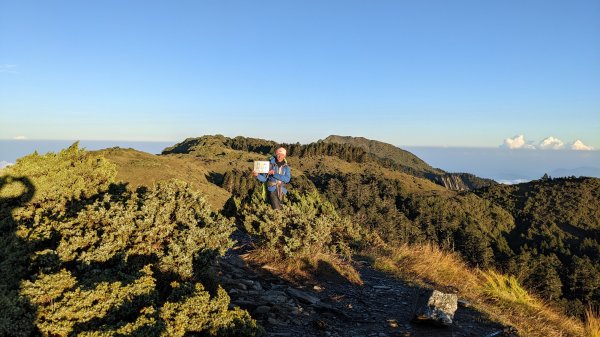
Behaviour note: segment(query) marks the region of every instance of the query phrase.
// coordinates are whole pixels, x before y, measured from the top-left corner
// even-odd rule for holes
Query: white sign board
[[[270,165],[269,161],[254,161],[254,171],[258,173],[268,173],[270,168]]]

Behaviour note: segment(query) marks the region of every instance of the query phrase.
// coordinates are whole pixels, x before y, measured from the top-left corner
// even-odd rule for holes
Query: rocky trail
[[[267,336],[293,337],[308,336],[354,337],[435,336],[445,337],[472,336],[486,337],[491,336],[516,336],[503,331],[504,327],[485,318],[483,314],[466,305],[459,305],[451,325],[447,327],[440,327],[429,324],[412,322],[419,297],[428,290],[408,285],[399,280],[388,276],[372,268],[367,262],[358,261],[355,266],[364,282],[362,286],[341,282],[328,281],[300,286],[289,283],[259,266],[249,264],[243,259],[249,246],[238,244],[220,260],[219,282],[227,291],[231,298],[231,305],[247,309],[251,314],[267,330]]]

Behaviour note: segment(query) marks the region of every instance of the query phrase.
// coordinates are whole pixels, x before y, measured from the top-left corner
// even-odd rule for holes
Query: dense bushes
[[[200,282],[206,276],[214,257],[230,247],[229,236],[233,229],[232,222],[211,212],[204,200],[184,183],[175,181],[160,184],[154,188],[129,191],[126,186],[113,183],[115,168],[107,162],[80,149],[75,145],[57,154],[31,155],[19,160],[16,165],[2,172],[0,191],[2,228],[0,235],[0,335],[28,336],[40,333],[47,336],[65,336],[69,335],[98,336],[136,335],[143,336],[182,336],[188,333],[202,333],[206,335],[257,335],[260,331],[247,312],[238,309],[228,310],[229,298],[221,288],[211,289],[212,297]]]
[[[351,254],[350,245],[360,237],[359,229],[346,218],[340,217],[330,203],[321,200],[316,192],[301,195],[292,191],[288,196],[282,211],[273,210],[268,204],[263,202],[255,195],[253,201],[241,205],[240,214],[244,229],[256,238],[258,246],[275,252],[282,259],[301,256],[309,256],[321,253],[339,254],[349,258]]]

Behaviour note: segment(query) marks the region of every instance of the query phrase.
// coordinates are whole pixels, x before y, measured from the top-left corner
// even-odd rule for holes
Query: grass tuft
[[[501,302],[507,303],[510,305],[522,305],[534,308],[538,307],[539,303],[533,298],[529,294],[519,283],[519,282],[514,276],[501,274],[491,270],[486,272],[481,273],[485,281],[481,288],[483,294],[488,298]]]
[[[590,306],[586,311],[586,319],[584,328],[586,337],[600,337],[600,310],[598,307],[594,307]]]

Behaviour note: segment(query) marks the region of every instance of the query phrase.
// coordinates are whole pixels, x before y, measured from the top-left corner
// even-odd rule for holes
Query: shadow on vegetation
[[[193,284],[197,282],[205,284],[205,289],[213,298],[216,294],[218,285],[211,281],[211,263],[219,253],[213,249],[204,249],[193,260],[193,278],[184,277],[174,272],[161,270],[158,266],[159,258],[156,254],[136,254],[127,256],[125,252],[118,252],[104,261],[85,262],[76,260],[63,261],[56,251],[64,237],[59,226],[52,225],[51,234],[41,239],[30,238],[22,239],[17,234],[18,226],[33,227],[33,221],[20,221],[13,217],[14,210],[20,207],[30,206],[36,189],[31,180],[25,177],[1,176],[0,181],[0,191],[4,195],[10,194],[14,190],[22,190],[18,196],[0,197],[0,307],[0,336],[36,336],[42,333],[36,325],[36,317],[42,308],[31,303],[27,297],[21,294],[23,281],[36,282],[35,275],[58,275],[61,271],[65,271],[76,280],[76,284],[64,291],[71,292],[91,293],[101,290],[103,285],[122,287],[133,286],[144,276],[143,267],[152,265],[151,274],[156,283],[152,290],[139,295],[128,296],[122,303],[114,305],[101,317],[91,317],[80,320],[71,327],[70,335],[101,330],[116,330],[136,321],[145,308],[152,307],[158,309],[146,315],[152,320],[125,334],[133,336],[157,336],[165,333],[166,325],[160,317],[160,310],[166,302],[181,303],[196,295]],[[90,197],[65,201],[65,211],[56,214],[49,210],[45,210],[43,216],[53,223],[59,224],[63,221],[73,221],[80,212],[110,194],[110,202],[126,202],[133,192],[141,196],[150,192],[144,187],[138,188],[136,192],[129,191],[126,184],[111,184],[107,192],[101,192]],[[57,319],[62,316],[53,316],[54,321],[40,322],[46,324],[62,324]],[[183,288],[175,289],[175,284],[184,284]],[[92,303],[92,305],[106,305],[106,303]],[[97,235],[102,236],[104,231],[99,230]],[[63,295],[59,296],[55,301],[60,301]]]
[[[224,174],[223,174],[216,172],[209,172],[205,177],[209,182],[218,186],[221,187],[223,186],[224,178]]]
[[[15,331],[19,331],[20,336],[34,335],[39,333],[34,325],[35,307],[25,298],[19,295],[19,285],[30,260],[30,251],[27,247],[27,243],[16,235],[17,224],[12,214],[15,209],[23,206],[32,200],[36,190],[31,180],[25,177],[1,176],[0,181],[0,193],[10,185],[21,185],[23,191],[19,195],[0,198],[0,303],[3,307],[0,311],[0,335],[4,336],[13,335]]]

